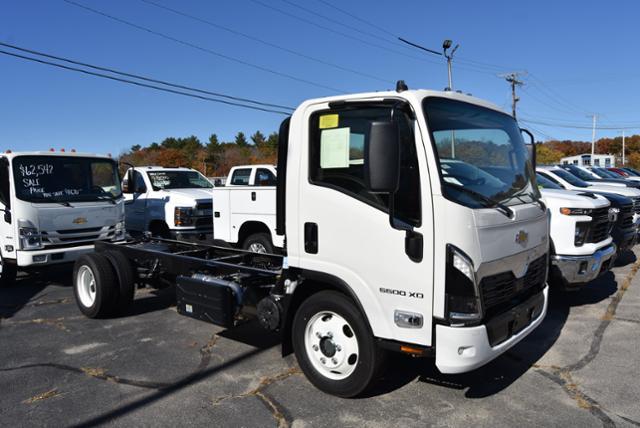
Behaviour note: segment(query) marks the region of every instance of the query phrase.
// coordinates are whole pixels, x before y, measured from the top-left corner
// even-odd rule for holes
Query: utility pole
[[[514,73],[502,74],[498,76],[504,78],[509,83],[511,87],[512,97],[512,115],[516,120],[516,104],[521,100],[516,94],[516,86],[521,86],[525,83],[519,79],[519,73],[513,72]]]
[[[622,130],[622,165],[624,168],[625,164],[625,130]]]
[[[595,113],[591,115],[592,119],[592,143],[591,154],[592,160],[591,160],[593,163],[593,157],[595,154],[595,144],[596,126],[597,116]]]
[[[448,81],[448,89],[446,90],[453,91],[452,74],[452,64],[453,56],[456,51],[459,47],[458,43],[448,54],[447,51],[452,45],[452,41],[448,39],[443,42],[443,55],[447,59]]]

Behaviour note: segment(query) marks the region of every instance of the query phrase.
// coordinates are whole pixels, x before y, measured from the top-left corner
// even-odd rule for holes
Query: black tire
[[[293,322],[292,335],[292,342],[297,361],[301,369],[311,383],[324,392],[334,395],[347,398],[359,395],[366,391],[377,379],[383,368],[385,359],[385,351],[378,347],[364,317],[351,299],[341,293],[333,291],[322,291],[311,296],[302,303],[297,311]],[[343,318],[348,324],[349,329],[358,342],[358,353],[355,368],[346,378],[336,380],[328,377],[315,368],[308,353],[305,338],[308,322],[322,312],[332,312]],[[351,356],[347,360],[348,364],[353,364],[348,361]],[[342,350],[335,346],[338,351]]]
[[[252,245],[261,246],[264,248],[265,252],[270,254],[274,253],[274,247],[271,241],[270,235],[266,233],[256,233],[248,236],[244,241],[242,245],[242,248],[249,251],[253,251],[251,249]],[[259,250],[254,252],[260,252]]]
[[[118,251],[109,250],[102,253],[110,262],[115,272],[118,282],[118,291],[115,305],[117,313],[122,314],[127,312],[133,302],[135,291],[135,287],[138,280],[137,271],[135,267],[128,258]]]
[[[0,288],[14,286],[17,274],[17,267],[15,262],[9,262],[5,259],[0,256],[0,266],[1,270],[0,275]]]
[[[103,255],[96,253],[92,253],[83,255],[76,260],[73,271],[73,282],[74,294],[77,306],[83,314],[90,318],[98,318],[105,317],[115,312],[118,293],[118,284],[116,274],[109,260]],[[83,298],[82,286],[80,285],[81,277],[86,274],[87,268],[93,276],[95,295],[92,303]]]

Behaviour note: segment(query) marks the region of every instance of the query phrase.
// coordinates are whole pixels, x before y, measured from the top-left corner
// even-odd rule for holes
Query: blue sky
[[[410,87],[443,89],[446,84],[445,60],[395,44],[397,35],[438,50],[445,37],[461,44],[454,61],[454,86],[510,110],[510,88],[496,73],[527,70],[519,108],[520,117],[547,123],[590,126],[589,112],[597,112],[603,126],[640,125],[640,57],[636,54],[638,43],[637,26],[640,4],[634,1],[599,2],[557,1],[515,2],[505,1],[407,1],[403,2],[315,0],[152,0],[160,4],[326,62],[380,78],[365,77],[284,52],[136,0],[73,0],[208,50],[315,83],[309,84],[268,73],[113,21],[60,0],[4,0],[0,2],[0,41],[28,48],[213,91],[292,106],[307,98],[335,94],[329,87],[345,92],[391,89],[396,79],[404,79]],[[276,130],[283,116],[242,109],[163,93],[60,70],[0,55],[0,148],[31,150],[66,147],[86,151],[119,153],[134,144],[145,145],[168,136],[196,135],[204,141],[212,132],[229,141],[238,130],[250,134],[259,129],[266,133]],[[551,137],[590,140],[592,131],[529,123],[541,140]],[[260,5],[258,1],[307,20],[302,21]],[[368,25],[329,6],[334,5],[377,26]],[[619,131],[598,129],[597,137],[621,135]],[[313,25],[308,21],[363,40],[361,42]],[[341,22],[345,27],[321,18],[319,14]],[[314,15],[295,5],[312,10]]]

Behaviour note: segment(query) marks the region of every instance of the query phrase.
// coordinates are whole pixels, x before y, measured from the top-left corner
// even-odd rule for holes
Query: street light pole
[[[625,130],[622,130],[622,165],[624,168],[625,164]]]
[[[595,145],[596,125],[596,120],[597,116],[596,114],[592,114],[592,146],[591,151],[592,163],[593,161],[593,157],[595,154]]]
[[[452,62],[455,51],[459,48],[459,43],[454,47],[450,53],[447,53],[447,51],[452,45],[452,41],[448,39],[443,42],[443,54],[447,60],[448,78],[448,90],[451,91],[453,90],[452,75]]]

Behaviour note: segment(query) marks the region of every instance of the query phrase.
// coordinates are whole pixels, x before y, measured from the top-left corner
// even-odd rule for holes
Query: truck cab
[[[119,241],[124,239],[124,205],[116,162],[108,156],[71,152],[8,152],[0,154],[0,209],[2,216],[0,220],[0,285],[9,285],[14,282],[17,269],[26,269],[73,261],[82,254],[92,252],[95,241]]]
[[[177,168],[153,166],[143,166],[128,169],[122,183],[125,200],[125,215],[127,232],[138,236],[147,230],[154,235],[178,240],[201,241],[212,239],[213,233],[212,210],[212,192],[213,186],[206,177],[196,170],[188,168]]]
[[[276,233],[276,197],[277,171],[274,165],[244,165],[233,167],[230,171],[224,187],[217,187],[213,190],[214,206],[213,220],[214,226],[214,239],[222,240],[247,250],[260,253],[271,253],[282,248],[284,244],[284,238]]]

